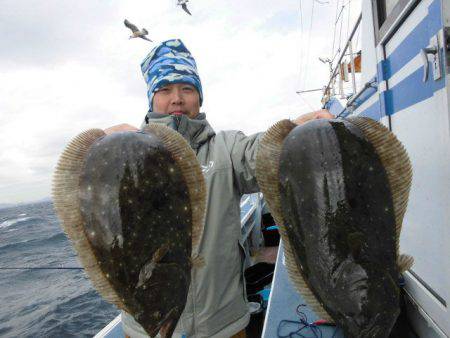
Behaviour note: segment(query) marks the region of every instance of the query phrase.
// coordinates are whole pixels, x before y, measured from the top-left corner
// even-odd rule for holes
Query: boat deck
[[[280,242],[274,275],[262,336],[264,338],[284,337],[289,336],[289,333],[293,333],[304,327],[300,332],[305,337],[340,338],[344,338],[341,330],[337,329],[333,326],[319,326],[321,333],[315,335],[311,328],[307,327],[298,323],[280,323],[284,320],[295,322],[299,322],[299,317],[296,312],[298,306],[305,303],[303,298],[295,289],[293,285],[289,280],[288,275],[284,261],[283,247],[282,242]],[[305,306],[300,309],[306,316],[308,322],[310,323],[320,319],[310,309]]]

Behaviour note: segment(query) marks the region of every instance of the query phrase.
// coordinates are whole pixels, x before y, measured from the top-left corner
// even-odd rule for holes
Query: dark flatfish
[[[206,200],[204,179],[194,153],[182,136],[167,127],[152,124],[143,132],[128,132],[116,133],[106,136],[102,130],[93,129],[80,134],[69,144],[60,158],[54,177],[53,199],[62,227],[71,239],[80,260],[97,291],[108,301],[131,314],[152,338],[160,333],[163,338],[171,336],[185,306],[190,283],[191,269],[200,259],[197,254],[199,241],[202,234]]]
[[[257,177],[276,222],[281,225],[280,231],[285,249],[286,265],[290,278],[311,308],[322,318],[337,323],[348,337],[388,337],[399,314],[399,292],[398,281],[399,273],[412,266],[412,257],[399,254],[399,240],[402,221],[406,208],[412,175],[409,159],[402,145],[390,131],[379,123],[367,118],[348,118],[350,119],[315,120],[298,127],[288,120],[281,121],[268,130],[260,145],[257,161]]]

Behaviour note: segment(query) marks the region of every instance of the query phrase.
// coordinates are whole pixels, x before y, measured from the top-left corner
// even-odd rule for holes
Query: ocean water
[[[116,307],[104,301],[93,288],[83,270],[0,270],[0,337],[92,337],[113,319],[119,312]],[[60,227],[51,202],[42,202],[3,209],[0,209],[0,267],[81,267],[72,246]]]

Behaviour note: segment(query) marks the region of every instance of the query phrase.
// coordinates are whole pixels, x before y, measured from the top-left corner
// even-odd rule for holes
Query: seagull
[[[190,15],[192,15],[188,9],[187,6],[187,2],[190,0],[178,0],[177,6],[178,5],[180,5],[185,12]]]
[[[144,28],[143,27],[140,31],[134,24],[130,23],[126,18],[124,21],[125,26],[129,28],[134,33],[128,38],[130,39],[134,38],[138,38],[138,37],[148,41],[152,42],[154,42],[145,36],[146,35],[148,34],[148,31]]]

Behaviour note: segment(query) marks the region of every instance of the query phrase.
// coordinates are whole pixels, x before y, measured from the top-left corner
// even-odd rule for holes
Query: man
[[[148,87],[149,111],[145,118],[144,126],[149,123],[160,123],[170,127],[179,132],[188,142],[196,154],[205,178],[207,189],[207,208],[204,231],[199,250],[200,255],[205,258],[205,265],[201,268],[192,270],[191,283],[185,308],[173,336],[227,338],[232,336],[245,338],[245,329],[250,318],[245,297],[243,271],[244,252],[240,240],[240,200],[242,195],[260,191],[255,178],[256,151],[263,132],[246,137],[241,131],[223,131],[215,133],[200,110],[203,100],[202,88],[195,61],[180,39],[164,41],[151,51],[141,64],[141,68]],[[129,314],[123,313],[122,321],[125,334],[133,338],[147,337],[144,331]],[[317,118],[333,118],[327,111],[318,111],[300,117],[293,121],[298,124]],[[120,125],[105,130],[106,133],[138,129],[129,125]]]

